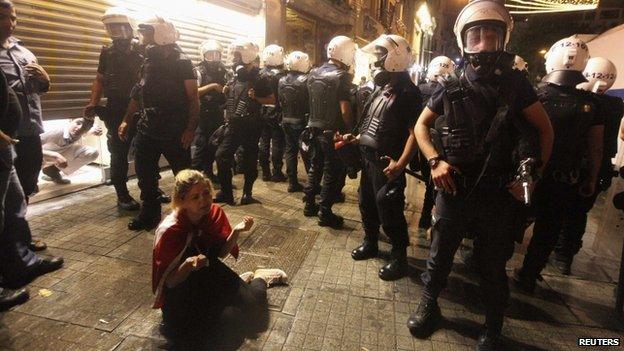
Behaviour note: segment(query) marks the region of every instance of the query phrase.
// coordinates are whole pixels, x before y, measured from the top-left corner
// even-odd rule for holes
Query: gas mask
[[[106,24],[106,28],[109,35],[111,39],[116,40],[121,39],[130,40],[133,36],[133,32],[132,28],[129,24],[125,23],[110,23]]]
[[[390,82],[392,77],[392,73],[387,71],[384,67],[385,60],[388,52],[386,48],[379,46],[375,47],[374,55],[376,59],[371,68],[372,72],[373,81],[375,85],[383,87]]]
[[[166,57],[165,53],[167,49],[166,46],[164,46],[153,44],[148,44],[145,48],[145,53],[146,57],[152,60],[158,61],[162,60]]]
[[[504,28],[495,24],[481,24],[469,28],[464,34],[464,52],[467,59],[473,67],[478,76],[486,77],[496,73],[496,69],[501,67],[500,61],[504,48],[504,41],[505,35]]]
[[[203,57],[206,62],[220,62],[221,60],[221,53],[218,51],[206,51],[208,52],[204,53]]]

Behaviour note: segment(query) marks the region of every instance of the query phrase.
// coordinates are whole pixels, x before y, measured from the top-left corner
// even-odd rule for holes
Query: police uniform
[[[107,144],[111,157],[111,181],[118,195],[128,194],[128,190],[126,185],[128,169],[128,154],[131,142],[131,136],[126,142],[119,138],[117,131],[124,117],[133,86],[137,83],[143,61],[143,57],[134,43],[118,41],[114,41],[112,46],[102,48],[99,59],[98,71],[103,77],[102,83],[104,96],[108,97],[105,109],[99,111],[99,116],[104,122],[107,129]]]
[[[388,156],[395,160],[400,159],[409,135],[409,130],[414,126],[421,103],[421,99],[418,89],[411,81],[409,75],[406,73],[401,75],[397,83],[376,88],[365,107],[359,132],[360,137],[359,142],[362,160],[362,170],[358,192],[359,198],[359,205],[365,237],[364,241],[376,248],[380,226],[391,240],[392,246],[391,257],[406,264],[406,249],[409,243],[407,224],[403,211],[405,204],[404,190],[406,185],[406,178],[404,172],[393,180],[389,182],[383,171],[388,164],[381,157]]]
[[[435,203],[435,188],[431,179],[431,171],[429,166],[426,161],[425,157],[421,154],[419,154],[414,161],[419,161],[419,167],[423,177],[426,181],[426,188],[421,213],[421,218],[419,222],[419,228],[430,228],[432,210]],[[422,108],[424,109],[439,84],[434,81],[430,81],[418,85],[422,98],[423,103]]]
[[[262,128],[261,111],[262,105],[248,95],[250,89],[254,87],[259,79],[258,70],[254,68],[251,72],[247,72],[242,68],[227,85],[226,104],[226,115],[227,127],[223,139],[216,152],[218,175],[221,187],[221,194],[227,202],[233,202],[232,179],[232,167],[235,153],[239,147],[243,146],[243,160],[244,186],[243,193],[251,197],[253,186],[258,174],[257,168],[258,158],[258,142]],[[260,91],[255,91],[260,97]]]
[[[262,119],[264,124],[260,138],[259,153],[259,160],[263,175],[263,180],[283,181],[284,176],[282,171],[284,152],[285,136],[281,126],[282,118],[282,110],[278,99],[274,106],[268,106],[266,105],[262,107]],[[260,75],[270,81],[274,95],[277,97],[278,93],[278,82],[285,74],[283,67],[273,67],[267,66],[260,71]],[[273,173],[271,173],[271,163],[273,167]]]
[[[335,151],[333,138],[336,131],[345,131],[345,126],[342,117],[340,101],[351,101],[351,78],[350,73],[329,62],[309,72],[307,84],[310,100],[310,115],[308,124],[312,137],[310,151],[311,164],[305,189],[305,201],[308,208],[315,207],[315,196],[320,192],[320,214],[332,214],[331,209],[339,194],[341,185],[340,177],[345,175],[344,166]],[[323,183],[321,188],[321,179]]]
[[[298,184],[297,175],[297,169],[298,161],[297,157],[299,150],[299,139],[308,122],[309,110],[309,99],[307,87],[307,75],[301,72],[291,71],[279,80],[278,89],[278,100],[282,109],[282,126],[284,133],[286,144],[285,153],[286,169],[288,180],[291,185]],[[302,157],[306,171],[309,169],[309,160],[306,154],[302,154]]]
[[[185,85],[185,80],[196,80],[196,73],[191,62],[177,45],[171,43],[171,47],[161,46],[154,47],[156,51],[153,56],[147,54],[143,68],[141,79],[133,91],[133,98],[142,103],[141,115],[137,124],[137,135],[134,142],[136,147],[135,164],[141,196],[143,203],[138,219],[149,226],[159,224],[161,208],[158,189],[159,169],[158,162],[162,154],[166,159],[175,175],[182,170],[190,167],[191,163],[190,151],[182,148],[181,137],[188,124],[188,117],[189,108]],[[166,49],[173,51],[168,57],[162,57],[159,52]]]
[[[551,158],[544,171],[543,178],[538,184],[535,190],[534,203],[536,217],[533,232],[522,267],[517,273],[517,277],[530,285],[524,285],[529,289],[533,289],[536,278],[545,266],[552,251],[564,226],[570,223],[570,214],[574,212],[574,208],[580,205],[578,196],[581,178],[582,156],[588,151],[587,136],[590,129],[596,126],[605,125],[602,117],[598,115],[594,99],[589,93],[575,88],[576,84],[568,86],[562,86],[550,83],[550,76],[562,71],[556,71],[544,77],[543,82],[538,88],[538,93],[551,121],[555,135]],[[576,73],[582,73],[569,70],[569,74]]]
[[[486,78],[478,76],[471,64],[465,68],[461,77],[438,87],[426,106],[439,116],[432,136],[439,152],[450,163],[461,171],[453,177],[458,190],[456,195],[439,190],[436,197],[431,247],[426,270],[421,276],[424,283],[423,301],[435,301],[445,286],[453,264],[453,258],[468,228],[476,234],[474,255],[481,275],[481,287],[486,308],[486,325],[489,332],[500,333],[509,296],[509,291],[505,266],[513,254],[518,208],[523,205],[508,192],[507,185],[512,179],[517,167],[517,161],[513,157],[519,133],[514,125],[524,120],[522,111],[539,100],[528,80],[517,71],[513,71],[509,62],[509,69],[503,69],[499,74]],[[487,133],[493,125],[498,131],[491,134]]]
[[[591,197],[585,198],[577,195],[576,204],[570,214],[568,225],[564,226],[559,242],[556,249],[557,260],[571,265],[574,256],[578,253],[582,246],[582,240],[587,224],[587,215],[593,206],[599,193],[608,189],[614,175],[612,159],[617,154],[617,143],[620,124],[624,113],[624,103],[621,98],[606,95],[596,94],[592,94],[595,100],[595,106],[598,110],[597,115],[604,117],[605,130],[604,134],[603,157],[596,191]],[[581,175],[587,172],[582,171]]]
[[[192,159],[192,167],[214,178],[213,171],[213,165],[217,146],[210,143],[210,138],[215,131],[224,123],[223,108],[225,101],[225,95],[221,92],[211,91],[200,97],[200,111],[199,122],[194,143],[195,148]],[[227,71],[224,65],[219,61],[214,62],[202,61],[197,67],[199,86],[203,87],[210,84],[216,83],[222,86],[226,84],[226,75]]]

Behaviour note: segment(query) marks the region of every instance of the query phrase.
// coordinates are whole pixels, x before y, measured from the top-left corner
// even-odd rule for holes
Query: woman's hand
[[[242,222],[238,223],[234,229],[242,232],[249,231],[253,225],[254,223],[254,218],[251,216],[244,216]]]
[[[189,257],[184,261],[191,270],[196,271],[206,266],[207,266],[208,262],[207,258],[204,254],[200,254],[196,256],[193,256]]]

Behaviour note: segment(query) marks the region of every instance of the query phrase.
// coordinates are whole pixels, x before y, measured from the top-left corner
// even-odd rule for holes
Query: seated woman
[[[286,273],[277,269],[264,269],[245,273],[240,277],[220,260],[230,254],[238,258],[237,241],[241,232],[250,230],[253,224],[253,217],[246,216],[241,223],[232,228],[223,209],[212,202],[214,194],[212,184],[202,173],[192,170],[183,170],[176,176],[172,206],[174,210],[160,224],[156,231],[153,253],[153,291],[157,296],[153,307],[162,309],[165,335],[175,339],[191,340],[194,336],[204,338],[202,344],[209,343],[214,346],[216,342],[210,338],[220,337],[229,331],[223,329],[231,326],[239,332],[246,328],[252,328],[249,321],[260,320],[256,314],[267,314],[266,290],[268,286],[287,281]]]

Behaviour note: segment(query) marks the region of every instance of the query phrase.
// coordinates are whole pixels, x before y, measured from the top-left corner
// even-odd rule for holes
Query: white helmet
[[[355,59],[356,45],[352,39],[345,36],[337,36],[332,39],[329,43],[327,47],[327,57],[334,60],[338,61],[349,67],[353,66]]]
[[[133,28],[134,30],[133,20],[129,13],[125,8],[119,7],[112,7],[106,10],[101,20],[105,26],[109,35],[113,39],[131,39],[133,36]]]
[[[221,54],[223,49],[221,44],[217,41],[213,39],[210,39],[203,42],[199,47],[199,51],[200,55],[204,60],[209,61],[221,61]]]
[[[474,0],[466,5],[457,17],[454,27],[454,32],[456,36],[457,43],[462,53],[471,51],[465,39],[466,32],[473,27],[481,25],[496,25],[501,27],[500,40],[496,47],[491,48],[487,51],[503,51],[509,41],[511,33],[513,29],[513,19],[505,7],[503,1],[487,0]]]
[[[266,66],[280,66],[284,64],[284,49],[278,45],[272,44],[267,46],[266,46],[262,52],[262,60]]]
[[[512,68],[516,70],[523,71],[528,71],[528,63],[521,57],[517,55],[515,55],[515,56]]]
[[[404,38],[398,35],[385,35],[385,33],[364,47],[362,51],[369,53],[374,53],[377,46],[383,47],[387,50],[387,54],[382,58],[377,58],[383,60],[381,68],[382,68],[389,72],[403,72],[408,70],[413,63],[413,58],[409,44]]]
[[[581,40],[575,37],[569,37],[560,40],[555,43],[545,55],[546,60],[545,65],[547,74],[554,71],[565,70],[582,72],[586,65],[589,58],[589,51],[587,45]]]
[[[232,42],[230,46],[230,55],[233,60],[234,58],[234,54],[239,52],[243,64],[247,64],[251,63],[258,57],[259,49],[257,45],[249,40],[240,38]]]
[[[428,65],[426,78],[430,81],[437,81],[439,76],[440,76],[452,73],[455,69],[455,63],[449,58],[445,56],[438,56],[433,59]]]
[[[286,61],[286,66],[288,70],[292,71],[296,71],[306,73],[310,70],[311,66],[308,54],[300,51],[294,51],[287,56]]]
[[[176,29],[173,23],[158,15],[153,15],[142,21],[138,23],[139,32],[149,30],[153,31],[154,41],[155,45],[163,45],[174,44],[179,38],[179,33]]]
[[[600,57],[590,58],[583,73],[588,82],[579,84],[577,88],[599,94],[603,94],[612,87],[617,77],[617,70],[614,64],[608,59]]]

